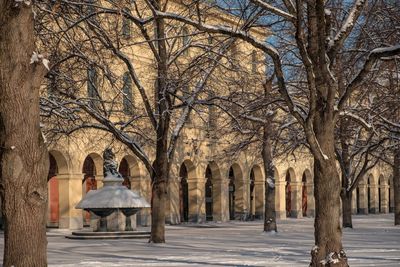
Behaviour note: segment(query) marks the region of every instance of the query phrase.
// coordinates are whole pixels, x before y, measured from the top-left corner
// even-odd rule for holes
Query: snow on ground
[[[90,267],[105,266],[109,267],[132,266],[157,266],[161,267],[198,266],[309,266],[310,251],[313,245],[313,218],[309,218],[278,220],[278,234],[262,234],[262,221],[248,222],[213,223],[199,225],[193,224],[174,226],[167,226],[167,244],[150,244],[145,240],[71,240],[63,238],[68,232],[64,230],[51,230],[48,235],[48,250],[49,266],[62,267],[85,266]],[[400,227],[393,226],[393,214],[380,215],[354,216],[354,229],[344,229],[344,246],[349,259],[350,266],[400,266]],[[0,250],[3,250],[3,236],[0,236]]]

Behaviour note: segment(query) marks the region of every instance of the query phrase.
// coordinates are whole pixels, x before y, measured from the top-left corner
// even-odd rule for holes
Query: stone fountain
[[[132,228],[130,217],[143,208],[149,208],[150,204],[142,197],[139,196],[136,192],[132,191],[122,184],[124,180],[120,173],[116,170],[118,166],[115,160],[115,156],[111,149],[107,148],[103,154],[104,164],[103,168],[104,176],[103,182],[104,186],[97,190],[92,190],[87,193],[77,205],[76,208],[88,211],[100,217],[93,228],[94,232],[85,231],[73,232],[71,236],[67,236],[67,238],[76,239],[94,239],[117,238],[145,238],[149,237],[149,232],[142,232],[136,231],[136,227]]]

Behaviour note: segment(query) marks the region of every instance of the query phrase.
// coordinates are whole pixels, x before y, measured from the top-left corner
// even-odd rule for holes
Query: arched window
[[[132,99],[133,101],[132,94],[132,81],[128,71],[126,72],[123,77],[123,86],[122,90],[123,94],[123,112],[128,115],[131,115],[133,111],[133,104]]]

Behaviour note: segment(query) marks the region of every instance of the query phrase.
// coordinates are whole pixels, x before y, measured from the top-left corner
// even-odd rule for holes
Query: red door
[[[49,191],[50,209],[50,223],[53,224],[58,224],[59,220],[59,198],[58,181],[56,177],[56,175],[49,180],[49,187],[50,193]]]

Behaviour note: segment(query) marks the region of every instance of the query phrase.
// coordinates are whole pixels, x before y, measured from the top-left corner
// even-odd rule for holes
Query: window
[[[251,56],[251,67],[252,73],[257,73],[257,54],[255,50],[253,50]]]
[[[89,105],[93,108],[97,107],[99,96],[97,89],[98,85],[97,80],[98,80],[97,73],[96,69],[92,66],[89,66],[88,70],[87,71],[87,95],[90,100]]]
[[[130,19],[123,16],[122,21],[122,35],[124,38],[128,38],[131,37],[132,31],[132,24]],[[124,12],[125,12],[130,14],[130,10],[126,8],[125,7]]]
[[[132,81],[128,71],[126,72],[123,77],[123,86],[122,90],[123,94],[123,112],[128,115],[132,115],[133,110],[132,106],[133,108],[132,87]]]
[[[188,46],[190,42],[189,33],[188,29],[185,27],[183,27],[182,32],[182,40],[183,48],[185,49],[184,51],[184,55],[188,55],[188,50],[187,46]]]
[[[128,19],[124,17],[123,16],[122,27],[122,34],[124,38],[128,38],[131,37],[131,21]]]

